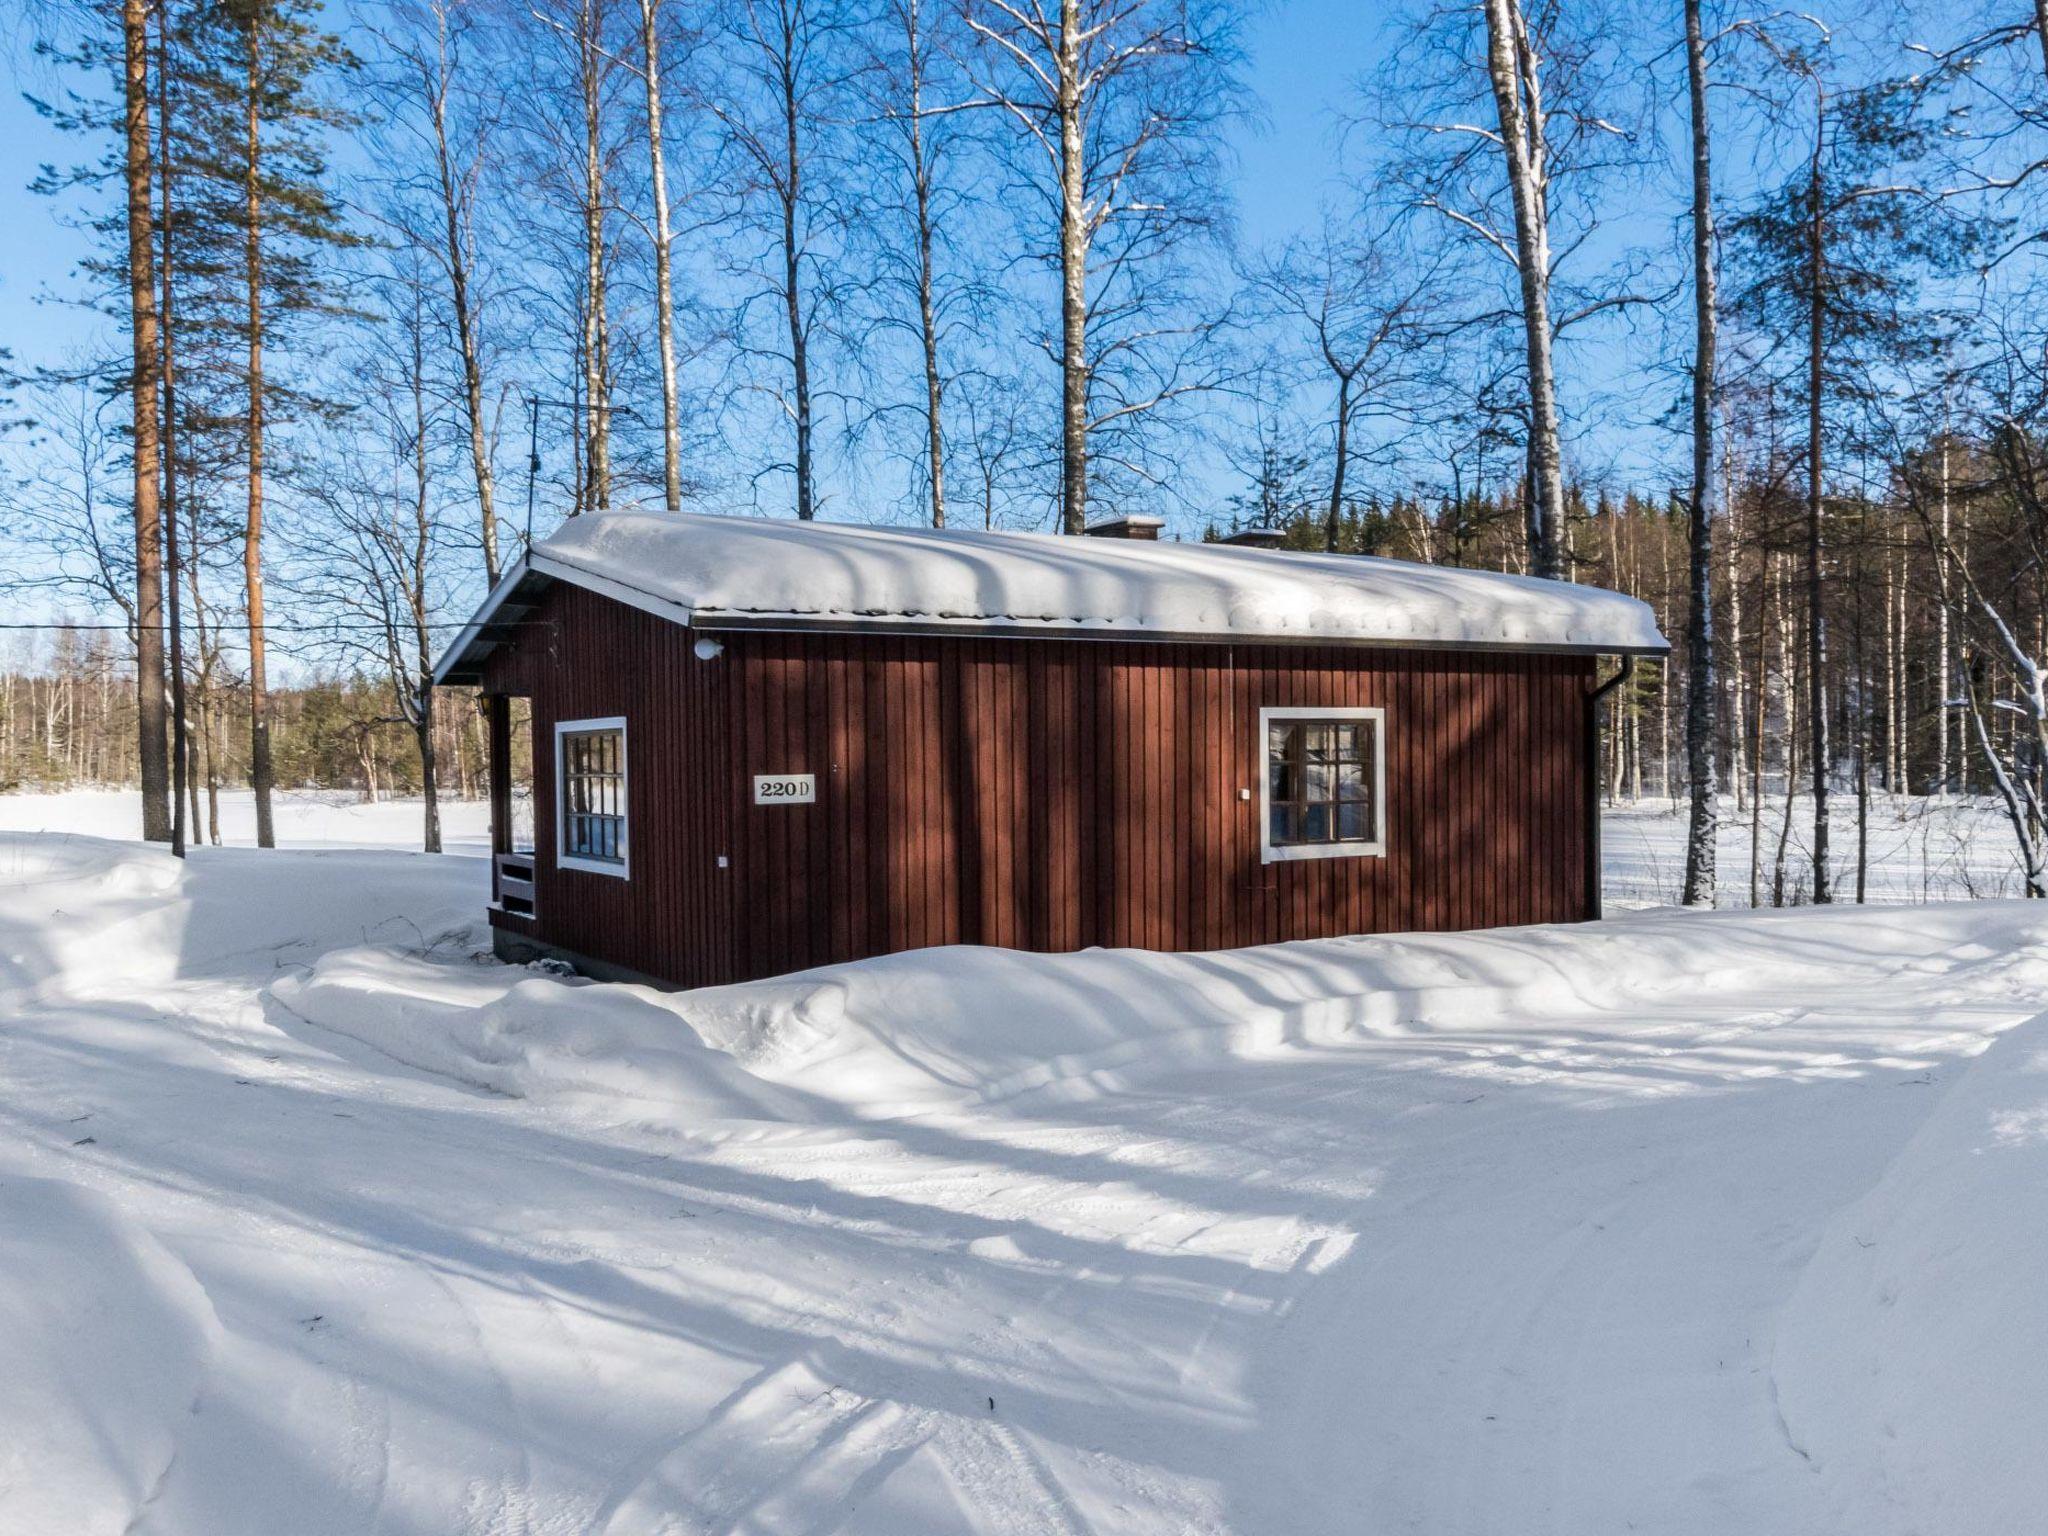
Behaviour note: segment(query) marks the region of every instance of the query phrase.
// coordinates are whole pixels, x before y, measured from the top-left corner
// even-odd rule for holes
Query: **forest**
[[[439,847],[438,798],[476,792],[480,732],[468,700],[425,686],[434,657],[524,542],[568,515],[625,507],[1075,533],[1103,509],[1158,513],[1185,539],[1276,527],[1288,548],[1481,567],[1616,588],[1652,603],[1675,649],[1612,696],[1603,779],[1613,799],[1670,798],[1687,821],[1684,902],[1859,900],[1873,802],[1977,796],[2004,820],[2025,894],[2048,895],[2048,461],[2047,8],[2002,4],[1759,14],[1701,0],[1645,9],[1604,0],[1422,0],[1331,13],[1372,36],[1286,231],[1242,227],[1239,153],[1265,117],[1251,12],[1214,0],[377,0],[326,13],[310,0],[33,0],[20,88],[74,155],[22,173],[47,217],[89,237],[66,301],[94,317],[75,345],[0,353],[0,469],[12,514],[0,548],[0,788],[137,784],[146,837],[217,841],[220,789],[253,789],[261,844],[280,787],[420,794],[425,848]],[[1717,826],[1750,826],[1748,870],[1716,869]]]

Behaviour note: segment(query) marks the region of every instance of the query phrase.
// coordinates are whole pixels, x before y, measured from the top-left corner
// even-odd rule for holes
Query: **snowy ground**
[[[292,803],[281,854],[206,849],[181,870],[160,852],[96,837],[0,832],[0,1531],[185,1533],[1123,1532],[2006,1534],[2039,1523],[2047,1358],[2048,906],[2020,902],[1764,913],[1639,912],[1593,927],[1307,944],[1208,956],[940,951],[681,997],[562,981],[479,960],[483,860],[342,847],[414,835],[408,810]],[[0,826],[46,828],[105,808],[0,801]]]
[[[417,799],[384,800],[370,805],[345,791],[296,791],[279,795],[275,826],[280,847],[291,849],[407,849],[420,847],[423,825],[422,803]],[[134,793],[115,790],[75,790],[45,794],[0,794],[0,831],[68,833],[129,840],[140,835],[140,805]],[[487,802],[454,800],[442,802],[444,848],[451,853],[485,855],[490,844]],[[254,800],[248,791],[224,791],[220,797],[223,845],[249,847],[255,843]]]
[[[1869,816],[1866,894],[1870,901],[1919,902],[2023,895],[2024,887],[2011,833],[2002,810],[1991,799],[1872,796]],[[1620,906],[1669,904],[1678,900],[1685,864],[1686,807],[1683,802],[1649,799],[1607,807],[1602,819],[1605,890],[1609,903]],[[1722,906],[1748,906],[1752,818],[1729,799],[1723,802],[1717,847],[1719,901]],[[1831,845],[1836,885],[1844,900],[1854,895],[1857,833],[1853,795],[1842,795],[1833,802]],[[1786,846],[1787,900],[1804,901],[1810,884],[1811,801],[1795,800]],[[1760,839],[1760,905],[1770,905],[1775,857],[1786,808],[1782,797],[1766,800]]]

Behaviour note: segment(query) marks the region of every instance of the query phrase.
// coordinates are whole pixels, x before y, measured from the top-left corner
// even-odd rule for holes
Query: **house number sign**
[[[753,800],[756,805],[785,805],[814,803],[816,799],[815,774],[756,775],[753,781]]]

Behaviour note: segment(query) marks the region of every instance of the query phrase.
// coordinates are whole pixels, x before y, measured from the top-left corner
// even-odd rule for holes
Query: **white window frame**
[[[1300,860],[1345,857],[1385,857],[1387,833],[1386,774],[1387,742],[1386,712],[1383,707],[1293,706],[1260,708],[1257,742],[1258,812],[1262,864]],[[1376,722],[1374,764],[1374,805],[1377,837],[1370,842],[1293,843],[1276,845],[1271,840],[1270,728],[1273,723],[1293,720],[1368,720]]]
[[[599,874],[622,879],[630,879],[630,756],[627,720],[622,716],[557,721],[555,728],[555,765],[556,863],[559,868]],[[567,804],[565,743],[567,735],[616,729],[619,734],[621,827],[620,834],[620,858],[616,863],[572,855],[566,849]]]

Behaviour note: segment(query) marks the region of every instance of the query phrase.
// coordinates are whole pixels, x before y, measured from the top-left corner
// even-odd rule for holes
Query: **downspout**
[[[1625,654],[1619,671],[1593,689],[1588,696],[1585,717],[1585,803],[1588,833],[1586,859],[1587,920],[1599,920],[1602,916],[1602,895],[1603,873],[1599,794],[1600,778],[1600,707],[1608,695],[1633,675],[1637,659],[1634,654]]]

